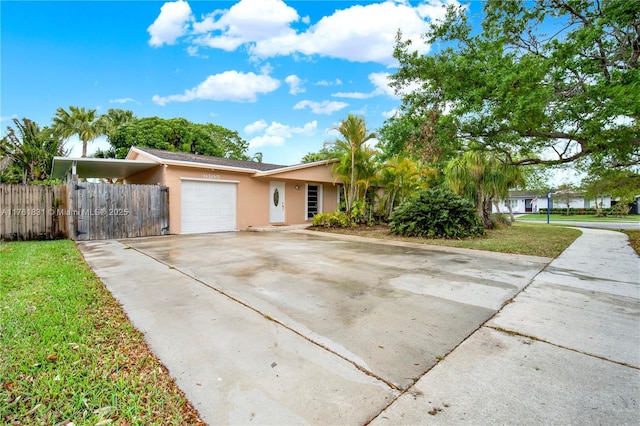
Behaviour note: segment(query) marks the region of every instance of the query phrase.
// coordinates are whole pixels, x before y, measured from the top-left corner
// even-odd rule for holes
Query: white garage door
[[[203,181],[183,180],[181,184],[181,234],[236,231],[236,197],[237,183]]]

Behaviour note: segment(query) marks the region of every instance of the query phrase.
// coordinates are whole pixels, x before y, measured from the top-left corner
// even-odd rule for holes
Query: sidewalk
[[[414,387],[400,397],[375,419],[372,424],[637,424],[640,418],[640,259],[628,245],[626,235],[606,230],[583,229],[583,234],[560,256],[541,272],[525,290],[416,383]]]

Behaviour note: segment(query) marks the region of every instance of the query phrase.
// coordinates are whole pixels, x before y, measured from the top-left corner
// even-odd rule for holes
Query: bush
[[[492,229],[502,228],[502,227],[511,225],[511,222],[508,216],[504,214],[500,213],[493,213],[490,215],[490,219],[492,224]]]
[[[443,238],[458,239],[477,236],[486,234],[480,219],[476,214],[475,207],[468,201],[443,188],[435,188],[425,191],[420,191],[418,195],[405,201],[395,209],[390,218],[390,233],[407,236],[417,236],[429,238]]]
[[[622,216],[626,216],[630,213],[631,208],[628,204],[620,202],[619,202],[612,206],[609,213],[610,215],[619,217]]]
[[[329,228],[334,227],[341,227],[339,228],[351,227],[353,226],[352,222],[350,218],[346,213],[339,211],[328,213],[321,213],[314,216],[313,226]]]
[[[367,214],[366,210],[367,210],[365,202],[360,200],[354,202],[351,208],[350,215],[350,220],[354,225],[358,225],[367,223]]]
[[[583,215],[604,216],[615,215],[615,206],[611,208],[569,208],[569,215]],[[549,214],[567,215],[567,208],[552,208]],[[537,213],[547,215],[547,208],[540,208]]]

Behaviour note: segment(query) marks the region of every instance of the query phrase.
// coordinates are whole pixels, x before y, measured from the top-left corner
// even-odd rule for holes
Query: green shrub
[[[569,208],[569,215],[592,215],[607,216],[615,213],[613,211],[614,207],[610,208]],[[567,215],[567,208],[552,208],[549,214]],[[547,208],[540,208],[538,211],[539,214],[547,214]]]
[[[492,224],[492,229],[502,228],[502,227],[511,225],[511,222],[509,218],[506,214],[500,213],[493,213],[490,215],[490,219]]]
[[[473,205],[468,201],[443,188],[435,188],[425,191],[420,191],[418,195],[405,201],[395,209],[390,218],[390,233],[408,236],[417,236],[429,238],[443,238],[458,239],[483,235],[485,231]]]
[[[621,216],[627,216],[632,208],[627,204],[622,202],[619,202],[612,206],[609,212],[609,215],[620,217]]]
[[[339,211],[335,211],[330,213],[321,213],[314,216],[313,226],[329,228],[334,227],[344,228],[353,226],[352,222],[350,218],[346,213]]]
[[[360,200],[354,202],[351,208],[350,215],[350,220],[354,225],[358,225],[367,223],[367,216],[366,212],[367,210],[365,202]]]

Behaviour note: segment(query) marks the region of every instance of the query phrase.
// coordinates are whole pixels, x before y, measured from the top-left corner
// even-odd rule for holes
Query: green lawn
[[[0,424],[54,425],[71,421],[76,425],[112,424],[117,425],[171,425],[200,424],[197,414],[157,359],[148,349],[141,334],[135,330],[118,304],[86,264],[72,241],[44,241],[0,243]]]
[[[592,215],[570,215],[550,214],[550,222],[568,221],[587,222],[640,222],[640,215],[629,215],[623,218],[609,217],[599,217]],[[515,220],[526,220],[547,221],[547,214],[528,214],[526,215],[518,216]]]
[[[515,222],[512,226],[507,226],[497,229],[488,231],[486,236],[477,238],[458,240],[432,239],[413,237],[402,237],[390,234],[388,226],[378,226],[371,228],[364,227],[360,228],[315,228],[319,231],[356,235],[374,238],[411,242],[435,245],[484,250],[508,253],[532,255],[547,257],[556,257],[574,241],[577,237],[581,235],[581,231],[571,228],[542,226],[537,224]]]

